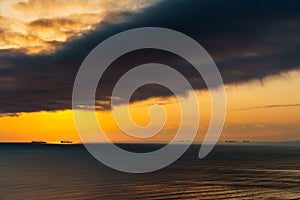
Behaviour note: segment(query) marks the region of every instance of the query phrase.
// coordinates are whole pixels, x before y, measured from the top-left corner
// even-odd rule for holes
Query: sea
[[[256,143],[218,144],[206,158],[198,160],[198,152],[201,145],[192,145],[184,155],[174,163],[163,169],[154,172],[142,174],[133,174],[116,171],[102,164],[89,154],[83,145],[11,144],[0,144],[0,200],[40,200],[47,199],[51,200],[62,199],[112,199],[116,200],[123,199],[253,199],[300,199],[300,142],[289,143]],[[161,148],[163,144],[119,144],[120,147],[134,152],[146,152]]]

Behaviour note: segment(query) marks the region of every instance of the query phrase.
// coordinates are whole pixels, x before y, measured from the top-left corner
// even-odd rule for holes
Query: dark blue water
[[[72,145],[68,146],[54,145],[8,144],[0,144],[0,200],[27,199],[232,199],[300,199],[300,145],[295,144],[289,145],[278,144],[268,145],[261,144],[233,145],[218,145],[209,156],[202,160],[197,159],[199,146],[192,146],[183,157],[165,169],[145,174],[129,174],[115,171],[103,165],[96,160],[80,145]],[[122,147],[136,151],[148,151],[159,148],[159,145],[139,145],[127,144]]]

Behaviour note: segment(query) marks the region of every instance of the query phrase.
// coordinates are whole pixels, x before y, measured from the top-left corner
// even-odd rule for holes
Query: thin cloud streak
[[[300,107],[300,104],[272,104],[274,105],[270,105],[256,106],[243,108],[237,109],[235,110],[243,111],[257,109],[266,109],[279,108],[294,107]]]

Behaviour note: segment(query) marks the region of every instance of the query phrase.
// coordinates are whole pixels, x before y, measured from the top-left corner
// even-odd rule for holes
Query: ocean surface
[[[251,144],[235,144],[217,145],[206,159],[199,160],[197,156],[200,146],[194,145],[177,161],[166,168],[155,172],[143,174],[131,174],[119,172],[109,168],[100,163],[89,154],[82,145],[43,145],[21,144],[0,144],[0,200],[28,199],[32,200],[41,199],[84,199],[300,199],[300,143]],[[137,152],[142,151],[150,151],[161,147],[159,145],[125,144],[121,147]]]

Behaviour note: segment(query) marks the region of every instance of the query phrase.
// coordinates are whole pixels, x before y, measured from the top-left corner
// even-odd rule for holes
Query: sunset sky
[[[195,0],[146,0],[142,1],[128,0],[111,1],[107,0],[76,0],[72,1],[62,0],[0,0],[0,142],[29,142],[33,140],[52,142],[66,140],[81,143],[73,122],[72,109],[72,89],[76,74],[83,60],[93,48],[108,37],[126,30],[139,27],[163,27],[179,31],[191,37],[204,47],[214,60],[220,71],[226,87],[227,99],[227,112],[225,125],[220,140],[279,141],[300,141],[300,55],[300,2],[295,0],[283,1],[279,0],[265,1],[251,0],[247,1]],[[155,86],[144,87],[137,91],[130,106],[133,119],[140,125],[147,125],[150,121],[148,114],[149,106],[158,103],[165,106],[168,116],[164,129],[154,137],[144,140],[130,137],[120,131],[113,120],[110,108],[107,103],[110,99],[110,93],[115,83],[122,74],[135,66],[151,62],[164,63],[181,70],[197,91],[201,113],[199,131],[196,141],[202,141],[210,119],[210,103],[209,94],[201,78],[195,75],[186,61],[166,52],[148,49],[129,53],[121,57],[111,65],[103,84],[105,89],[97,92],[97,99],[100,103],[97,115],[109,138],[115,142],[167,142],[176,134],[180,118],[179,103],[189,104],[190,98],[189,91],[186,91],[184,102],[179,102],[165,89]],[[126,109],[123,104],[114,109]],[[82,116],[89,112],[82,110]],[[94,131],[87,126],[86,131]]]

